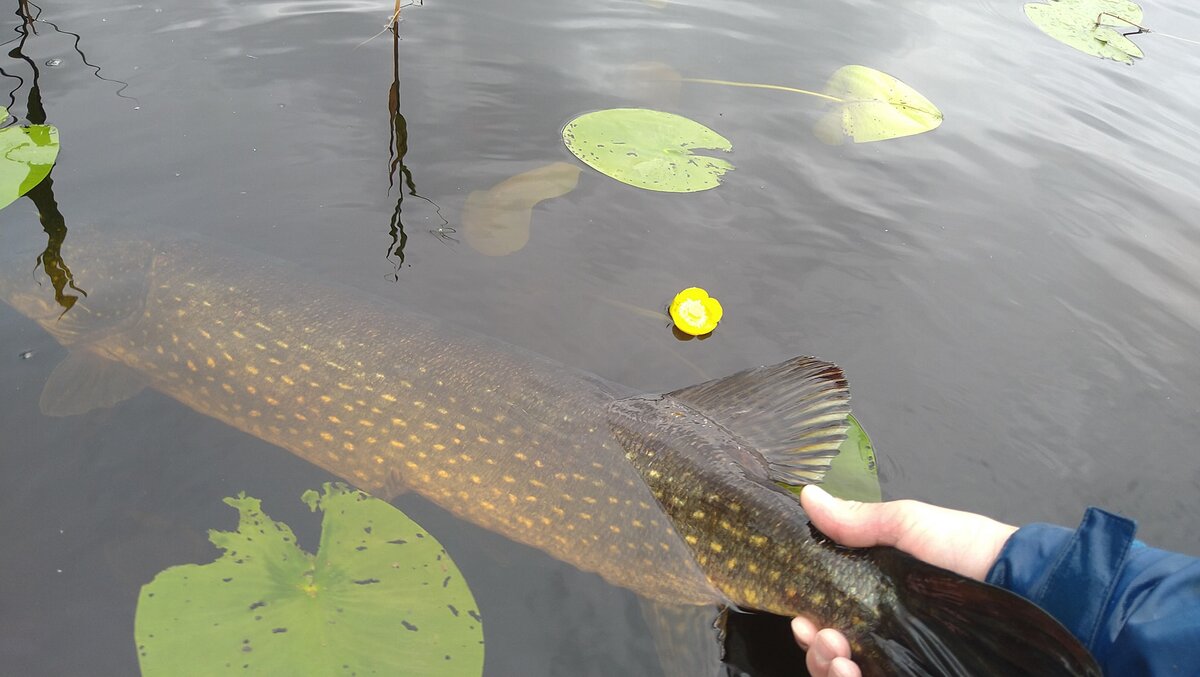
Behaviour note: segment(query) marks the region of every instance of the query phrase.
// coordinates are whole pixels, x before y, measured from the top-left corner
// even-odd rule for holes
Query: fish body
[[[1097,674],[1085,650],[1048,616],[1008,593],[917,562],[890,549],[846,550],[816,534],[794,497],[775,484],[818,481],[844,437],[849,410],[847,385],[838,367],[812,358],[799,358],[662,395],[644,396],[533,354],[333,285],[313,284],[281,265],[179,237],[157,244],[95,241],[71,255],[78,283],[90,292],[63,315],[16,266],[0,268],[0,297],[38,322],[71,351],[51,376],[40,403],[48,414],[68,414],[118,402],[147,385],[202,413],[277,445],[382,498],[413,490],[464,519],[529,545],[653,600],[678,604],[727,604],[785,615],[803,615],[846,631],[868,674],[949,674],[1014,674],[994,646],[1020,631],[1039,674]],[[915,575],[919,586],[995,607],[1001,620],[982,624],[986,642],[964,643],[958,633],[922,635],[906,614],[926,601],[910,591]],[[939,629],[937,617],[919,627]]]

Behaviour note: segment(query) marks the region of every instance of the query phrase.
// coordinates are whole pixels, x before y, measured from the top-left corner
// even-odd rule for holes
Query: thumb
[[[866,503],[836,498],[817,485],[808,485],[802,490],[801,497],[802,506],[817,529],[841,545],[852,547],[867,547],[877,545],[892,545],[886,527],[893,522],[894,505],[886,503]]]

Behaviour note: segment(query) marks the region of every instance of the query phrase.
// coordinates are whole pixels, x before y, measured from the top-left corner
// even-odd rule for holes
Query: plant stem
[[[829,95],[813,91],[776,85],[719,80],[715,79],[695,78],[682,78],[681,81],[685,82],[751,88],[755,88],[788,92],[808,95],[839,103],[845,103],[845,100]]]

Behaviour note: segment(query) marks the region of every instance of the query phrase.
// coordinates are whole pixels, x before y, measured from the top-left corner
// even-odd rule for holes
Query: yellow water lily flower
[[[712,332],[722,318],[723,310],[718,300],[710,296],[706,290],[696,287],[692,287],[679,292],[674,298],[669,309],[670,315],[676,327],[681,331],[689,335],[698,336]]]

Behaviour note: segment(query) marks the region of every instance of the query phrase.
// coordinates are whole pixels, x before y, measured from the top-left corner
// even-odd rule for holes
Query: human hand
[[[863,503],[837,499],[814,484],[804,488],[801,494],[802,506],[818,530],[839,544],[851,547],[892,546],[924,561],[974,579],[983,580],[1005,543],[1017,528],[977,514],[953,510],[911,500],[901,500],[882,503]],[[860,677],[861,671],[851,660],[849,643],[841,633],[833,629],[819,629],[809,618],[797,617],[791,623],[797,641],[806,651],[806,664],[813,677]]]

